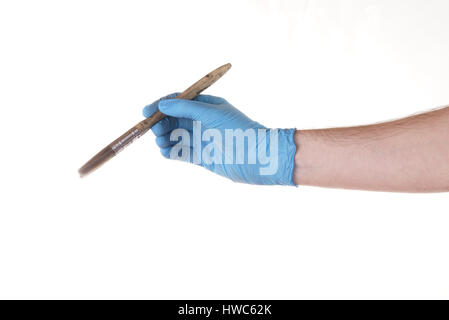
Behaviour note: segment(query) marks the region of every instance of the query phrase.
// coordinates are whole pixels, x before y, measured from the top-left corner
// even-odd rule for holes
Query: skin
[[[398,120],[365,126],[311,130],[299,130],[295,132],[295,141],[297,149],[295,156],[295,165],[293,179],[296,184],[301,185],[380,191],[411,192],[442,192],[449,191],[449,106],[441,109],[408,117]]]

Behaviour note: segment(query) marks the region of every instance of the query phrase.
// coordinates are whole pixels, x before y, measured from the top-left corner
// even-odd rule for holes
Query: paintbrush
[[[147,132],[154,124],[166,117],[166,115],[157,110],[153,115],[141,121],[107,146],[92,158],[79,169],[79,173],[81,177],[85,176],[93,171],[112,158],[127,146]],[[215,82],[231,68],[231,64],[228,63],[212,71],[181,93],[176,96],[177,99],[185,99],[189,100],[193,99],[204,90]]]

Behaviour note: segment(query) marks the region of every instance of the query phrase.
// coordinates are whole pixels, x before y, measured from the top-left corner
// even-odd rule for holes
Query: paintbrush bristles
[[[110,146],[107,146],[97,154],[85,164],[78,170],[80,177],[83,177],[92,172],[98,168],[103,164],[116,155],[115,154],[115,153]]]
[[[85,176],[93,171],[109,160],[135,140],[144,134],[155,124],[167,116],[157,110],[153,115],[148,118],[143,120],[130,129],[113,142],[106,147],[79,169],[79,173],[81,177]],[[176,98],[189,100],[193,99],[204,90],[206,89],[215,82],[231,68],[231,64],[229,63],[220,67],[209,73],[180,94],[176,96]]]

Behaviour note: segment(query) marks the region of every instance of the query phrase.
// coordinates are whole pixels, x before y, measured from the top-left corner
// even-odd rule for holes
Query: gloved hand
[[[199,95],[194,100],[172,99],[176,93],[160,99],[147,106],[143,110],[143,115],[148,118],[158,109],[168,116],[152,127],[152,131],[156,136],[156,142],[160,149],[163,156],[167,158],[182,160],[200,165],[218,174],[237,182],[267,185],[294,185],[293,178],[294,157],[296,149],[293,137],[295,129],[268,129],[257,122],[253,121],[222,98],[208,95]]]

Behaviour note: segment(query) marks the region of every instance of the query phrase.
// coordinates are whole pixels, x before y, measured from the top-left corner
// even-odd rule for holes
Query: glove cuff
[[[297,186],[293,181],[294,159],[296,151],[296,145],[294,141],[294,134],[297,129],[267,129],[267,136],[269,136],[266,152],[272,154],[272,152],[277,153],[277,158],[275,162],[277,167],[273,172],[269,172],[260,170],[259,183],[256,184],[273,185],[288,185]],[[273,145],[277,142],[277,146]]]
[[[296,186],[293,180],[294,162],[295,155],[296,151],[296,145],[294,141],[294,134],[297,129],[278,129],[278,146],[279,144],[278,152],[279,156],[278,183],[280,185],[287,185]]]

